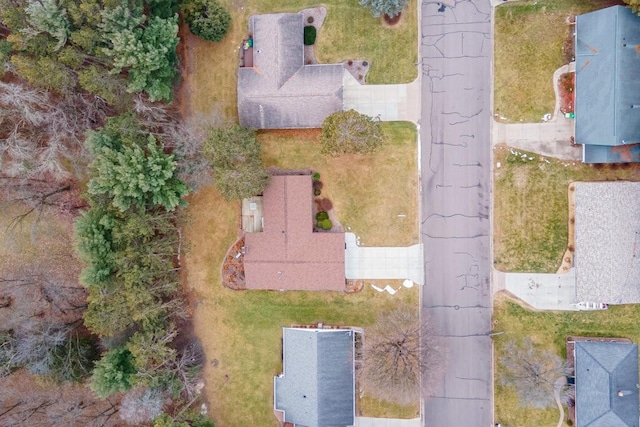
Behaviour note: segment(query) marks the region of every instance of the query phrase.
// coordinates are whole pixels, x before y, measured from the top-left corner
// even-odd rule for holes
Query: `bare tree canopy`
[[[555,404],[554,389],[556,380],[570,373],[571,369],[561,357],[551,350],[537,347],[530,338],[525,338],[520,341],[511,339],[504,344],[502,357],[498,359],[500,385],[513,387],[518,395],[522,406],[545,407]],[[560,390],[561,395],[567,395],[566,387]]]
[[[364,347],[364,363],[360,376],[360,380],[366,391],[376,398],[402,404],[416,403],[420,396],[421,381],[431,384],[443,372],[444,358],[444,351],[429,319],[420,319],[418,311],[413,308],[405,307],[381,315],[373,326],[365,330]]]

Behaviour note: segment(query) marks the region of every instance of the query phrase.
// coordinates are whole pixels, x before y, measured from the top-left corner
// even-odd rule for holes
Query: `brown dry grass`
[[[502,4],[495,9],[495,40],[494,69],[495,73],[494,106],[495,113],[506,118],[509,122],[540,122],[544,114],[553,112],[555,101],[552,78],[554,71],[564,64],[562,49],[563,44],[570,35],[570,29],[565,21],[568,16],[584,13],[606,7],[617,2],[613,0],[527,0]]]
[[[349,155],[332,158],[322,155],[319,140],[319,130],[297,131],[261,131],[258,138],[262,143],[266,165],[287,169],[300,169],[311,168],[320,173],[324,184],[323,195],[333,201],[335,213],[343,226],[361,237],[361,244],[368,246],[406,246],[417,243],[419,235],[417,205],[418,191],[416,130],[412,124],[403,122],[384,123],[384,130],[389,142],[373,154],[363,155]]]
[[[495,267],[503,271],[522,271],[552,273],[556,272],[560,266],[568,241],[569,206],[568,197],[568,187],[571,182],[580,181],[608,181],[623,180],[636,181],[640,180],[640,164],[630,164],[589,165],[577,162],[548,159],[549,163],[544,162],[542,157],[532,153],[527,154],[535,159],[531,161],[523,161],[521,157],[512,155],[507,146],[499,145],[494,148],[494,161],[503,165],[494,171],[494,245]]]

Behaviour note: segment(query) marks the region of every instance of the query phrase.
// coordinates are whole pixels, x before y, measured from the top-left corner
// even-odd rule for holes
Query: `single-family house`
[[[312,175],[274,175],[262,196],[262,227],[256,227],[254,232],[245,233],[244,265],[246,289],[287,290],[322,290],[345,291],[345,234],[341,232],[314,232]]]
[[[246,61],[238,70],[238,82],[237,89],[239,122],[243,126],[259,129],[320,128],[326,116],[343,109],[343,64],[305,64],[304,57],[303,30],[304,26],[302,13],[282,13],[277,14],[254,15],[249,18],[249,31],[251,35],[251,61]]]
[[[574,262],[576,277],[576,301],[617,304],[640,303],[640,182],[616,182],[576,182],[573,194],[575,209],[575,251]]]
[[[574,346],[575,358],[575,426],[580,427],[638,427],[639,423],[638,372],[638,345],[626,342],[593,341],[576,341]]]
[[[343,427],[355,425],[355,335],[360,332],[350,329],[283,328],[283,373],[274,378],[274,409],[282,421],[296,426],[317,427]]]
[[[575,142],[583,145],[583,162],[588,163],[603,163],[636,162],[640,161],[640,72],[640,18],[629,7],[613,6],[576,17],[575,42],[576,80],[575,89]]]

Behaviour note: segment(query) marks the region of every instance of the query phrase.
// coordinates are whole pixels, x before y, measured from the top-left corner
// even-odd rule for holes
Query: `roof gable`
[[[578,427],[598,427],[603,426],[638,427],[638,349],[636,344],[604,342],[575,342],[576,399],[576,419]],[[623,392],[624,396],[619,396],[618,392]]]
[[[345,291],[345,233],[329,232],[313,232],[313,205],[312,179],[310,175],[277,175],[272,177],[263,197],[264,231],[245,234],[245,249],[244,264],[247,289],[296,290],[324,290]]]
[[[283,328],[283,375],[275,377],[275,410],[284,411],[284,421],[309,427],[322,426],[348,426],[354,424],[354,373],[353,352],[354,334],[353,330],[335,329],[330,330],[314,329]]]
[[[628,8],[621,6],[613,6],[604,9],[578,16],[576,22],[575,50],[576,54],[576,98],[575,102],[576,124],[576,143],[611,146],[630,144],[640,142],[640,81],[637,77],[640,73],[640,18]],[[600,152],[591,152],[591,158]],[[608,161],[604,157],[601,162]]]
[[[318,128],[329,114],[343,109],[342,94],[344,67],[340,64],[322,64],[304,65],[303,30],[304,26],[302,13],[285,13],[280,14],[254,15],[250,17],[250,31],[253,36],[253,67],[239,67],[238,72],[238,112],[241,125],[260,129],[307,128]]]

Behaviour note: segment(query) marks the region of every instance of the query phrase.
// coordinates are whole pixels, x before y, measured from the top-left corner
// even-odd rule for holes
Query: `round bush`
[[[317,181],[320,180],[320,173],[316,172],[312,174],[312,179],[313,181]]]
[[[185,18],[191,32],[195,35],[207,40],[217,42],[223,40],[231,25],[231,16],[224,6],[223,6],[216,0],[195,0],[184,7]]]
[[[316,219],[318,222],[321,221],[328,219],[329,219],[329,217],[328,213],[324,211],[321,211],[316,214]]]
[[[304,29],[304,45],[305,45],[309,46],[314,44],[316,40],[316,28],[313,26],[305,26]]]
[[[318,226],[322,229],[326,230],[330,230],[332,227],[332,223],[330,219],[325,219],[321,221],[318,221]]]
[[[320,189],[316,189],[315,191],[314,189],[314,194],[315,196],[319,196],[321,195],[321,191]]]
[[[323,198],[320,202],[320,206],[322,210],[327,211],[331,210],[333,207],[333,205],[330,199],[326,198]]]

